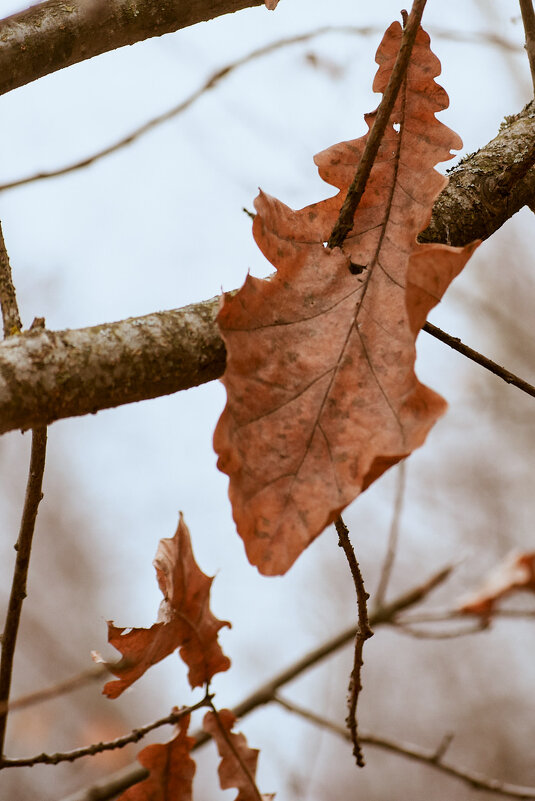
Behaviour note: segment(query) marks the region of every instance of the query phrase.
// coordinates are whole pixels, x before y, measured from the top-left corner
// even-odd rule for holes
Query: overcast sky
[[[384,29],[399,16],[400,2],[281,0],[278,10],[251,9],[113,52],[53,74],[2,97],[0,183],[81,159],[181,101],[216,70],[264,44],[326,25],[371,27],[366,35],[339,33],[320,36],[242,66],[182,114],[124,149],[84,170],[0,194],[0,213],[25,325],[43,315],[49,328],[81,327],[185,305],[239,286],[249,270],[259,276],[272,271],[252,240],[250,220],[241,208],[251,208],[259,187],[297,208],[332,194],[317,175],[312,155],[333,143],[365,133],[363,115],[380,101],[370,90],[376,69],[373,57]],[[234,527],[227,498],[227,478],[217,472],[210,440],[224,402],[223,387],[216,383],[172,396],[53,424],[50,429],[50,458],[64,458],[90,503],[95,538],[103,548],[102,573],[105,586],[93,615],[102,619],[102,640],[93,647],[105,651],[105,619],[114,619],[118,625],[151,625],[160,599],[151,563],[160,537],[172,536],[180,508],[192,532],[195,552],[204,571],[217,576],[214,586],[215,612],[235,625],[223,638],[228,654],[243,656],[230,673],[218,679],[216,688],[229,706],[326,634],[312,619],[323,614],[328,586],[310,591],[309,576],[317,574],[318,560],[338,558],[333,532],[324,534],[284,578],[262,579],[247,563]],[[444,67],[441,78],[452,104],[440,118],[461,135],[467,153],[494,137],[505,114],[515,113],[530,99],[528,61],[521,49],[523,34],[514,3],[483,3],[430,0],[423,20]],[[453,408],[421,452],[411,457],[410,475],[439,483],[437,459],[462,432],[470,390],[456,377],[469,375],[460,358],[432,341],[420,346],[419,376],[446,396]],[[389,474],[347,511],[347,523],[369,547],[362,561],[372,563],[385,543],[396,477]],[[423,539],[430,523],[416,513],[405,522],[422,548],[422,562],[439,563],[447,551],[443,537],[457,517],[451,509],[433,519],[431,540]],[[492,356],[491,347],[459,305],[446,299],[432,320]],[[481,43],[454,41],[447,33],[496,32],[519,48],[517,54]],[[477,291],[488,253],[483,246],[454,292]],[[517,239],[534,226],[525,212],[502,236]],[[343,628],[355,615],[350,600],[346,609],[324,625]],[[3,2],[4,15],[25,5]],[[275,789],[273,772],[265,789]]]

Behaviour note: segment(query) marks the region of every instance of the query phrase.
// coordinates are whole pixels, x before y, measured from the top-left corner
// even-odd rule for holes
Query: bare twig
[[[417,628],[405,623],[399,621],[395,623],[396,629],[399,632],[410,636],[416,639],[429,639],[442,640],[453,639],[474,634],[480,632],[489,628],[490,622],[487,618],[481,618],[480,621],[467,626],[446,631],[429,630]]]
[[[32,443],[29,472],[24,505],[18,539],[14,547],[17,552],[8,607],[1,642],[0,675],[0,760],[1,768],[7,721],[7,707],[10,692],[15,650],[23,603],[26,596],[27,578],[33,537],[38,508],[42,495],[42,483],[45,463],[47,434],[46,426],[39,426],[32,431]],[[0,225],[0,297],[5,337],[20,332],[21,323],[9,261]]]
[[[355,214],[363,194],[396,100],[406,75],[413,47],[427,0],[414,0],[411,11],[407,18],[406,12],[402,12],[404,24],[400,47],[391,75],[378,108],[354,177],[345,198],[327,244],[329,248],[341,248],[347,236],[353,227]],[[358,729],[356,712],[359,694],[362,689],[361,672],[363,661],[362,655],[364,643],[373,633],[369,625],[367,611],[367,602],[368,598],[355,554],[349,538],[348,530],[340,516],[334,523],[339,537],[339,545],[343,548],[350,567],[356,589],[359,623],[355,639],[354,658],[349,687],[347,724],[350,732],[357,766],[364,767],[364,760],[358,736]]]
[[[1,224],[0,225],[0,304],[2,313],[3,323],[4,337],[8,337],[20,332],[22,326],[19,313],[15,289],[12,279],[11,269],[9,261],[9,257],[5,245]]]
[[[0,184],[0,191],[5,191],[35,182],[61,176],[87,167],[129,145],[180,114],[195,103],[204,93],[212,89],[236,70],[255,60],[282,48],[302,43],[326,34],[339,34],[365,36],[383,34],[382,28],[374,26],[340,26],[333,25],[320,27],[300,35],[284,38],[252,51],[247,55],[219,69],[196,90],[181,102],[161,114],[157,115],[115,142],[73,163],[47,171],[43,171]],[[488,44],[512,51],[518,51],[518,46],[498,36],[482,33],[465,33],[458,31],[431,28],[433,35],[440,38],[469,43]]]
[[[403,615],[395,619],[394,624],[409,625],[424,623],[446,622],[455,620],[468,619],[474,617],[478,618],[481,616],[474,612],[467,612],[456,609],[449,609],[445,610],[437,610],[432,612],[426,613],[411,614],[407,616]],[[514,618],[521,619],[521,618],[528,619],[535,617],[535,609],[518,609],[492,608],[491,618],[496,617]]]
[[[353,626],[325,643],[300,659],[259,688],[231,710],[237,718],[242,718],[259,707],[272,702],[278,690],[302,674],[307,670],[354,640],[357,628]],[[398,613],[424,600],[431,592],[448,578],[452,569],[448,566],[435,573],[426,581],[417,585],[370,615],[370,625],[375,626],[390,624]],[[149,773],[137,763],[117,772],[97,784],[70,795],[62,801],[107,801],[146,777]],[[199,748],[211,739],[205,731],[195,733],[196,742],[194,749]]]
[[[158,127],[184,112],[208,91],[214,88],[224,79],[230,76],[234,71],[255,60],[266,56],[281,48],[308,41],[313,38],[330,33],[346,33],[366,35],[370,32],[371,28],[359,28],[347,26],[324,26],[306,33],[284,38],[263,46],[252,51],[247,55],[224,66],[211,75],[202,85],[181,102],[161,114],[154,117],[115,142],[78,161],[65,166],[48,171],[43,171],[18,179],[0,184],[0,191],[5,191],[38,181],[61,176],[89,166],[99,160],[108,156],[129,145]]]
[[[523,379],[510,372],[493,361],[466,345],[462,343],[460,339],[447,333],[427,321],[423,327],[424,331],[448,345],[455,350],[499,377],[508,383],[515,386],[535,398],[535,387]]]
[[[17,552],[10,597],[2,639],[2,653],[0,663],[0,703],[5,709],[0,714],[0,759],[3,752],[7,719],[6,705],[9,699],[14,655],[23,602],[26,596],[27,579],[31,549],[38,507],[42,497],[42,484],[45,462],[47,435],[46,427],[40,427],[32,430],[32,444],[29,473],[24,506],[19,535],[15,548]],[[0,767],[4,764],[0,760]]]
[[[339,537],[339,546],[343,549],[350,568],[354,583],[357,598],[358,616],[358,625],[355,638],[353,665],[350,678],[348,701],[348,714],[346,722],[351,735],[353,746],[353,752],[358,767],[364,767],[365,763],[359,739],[357,717],[357,707],[359,695],[362,689],[361,674],[363,663],[363,647],[366,640],[373,636],[373,632],[369,624],[367,609],[367,601],[369,596],[365,589],[363,580],[353,547],[349,538],[349,532],[341,516],[335,522],[335,527]]]
[[[526,46],[530,67],[532,82],[535,95],[535,14],[532,0],[519,0],[520,7],[526,38]]]
[[[407,70],[414,43],[420,24],[422,15],[426,4],[426,0],[413,0],[412,8],[404,27],[400,48],[391,75],[379,106],[355,175],[341,208],[338,219],[332,231],[327,244],[329,248],[341,247],[353,226],[355,213],[363,194],[382,139]]]
[[[399,527],[405,493],[406,479],[406,461],[404,460],[398,465],[397,476],[397,482],[396,493],[387,549],[374,601],[376,607],[380,607],[383,604],[391,574],[396,553],[399,535]]]
[[[27,694],[16,699],[0,707],[0,714],[6,710],[13,711],[18,710],[50,700],[59,696],[67,694],[103,677],[110,672],[105,664],[100,664],[69,678],[50,687]]]
[[[457,767],[450,763],[443,760],[443,756],[452,739],[452,734],[446,735],[435,750],[423,749],[414,745],[366,733],[361,735],[361,741],[367,745],[390,751],[403,757],[422,763],[451,777],[460,780],[474,789],[481,790],[503,796],[518,799],[535,799],[535,787],[526,787],[515,785],[489,778],[485,775]],[[280,706],[301,717],[348,740],[350,736],[345,728],[328,720],[317,714],[283,698],[276,696],[275,700]]]
[[[164,725],[175,724],[183,717],[200,708],[210,706],[211,695],[207,694],[198,703],[171,713],[167,716],[143,727],[134,730],[128,734],[107,742],[101,742],[67,752],[60,752],[53,754],[42,754],[27,758],[3,759],[2,766],[6,768],[31,766],[39,764],[55,765],[61,762],[71,762],[83,757],[100,753],[106,751],[118,749],[139,741],[151,731]]]

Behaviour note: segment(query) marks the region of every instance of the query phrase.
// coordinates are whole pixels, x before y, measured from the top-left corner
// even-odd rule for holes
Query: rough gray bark
[[[55,332],[39,329],[12,336],[0,344],[0,434],[16,428],[26,429],[67,417],[94,413],[99,410],[175,392],[205,383],[222,375],[225,364],[225,349],[215,322],[218,300],[214,299],[183,308],[83,329]],[[518,115],[509,119],[497,137],[484,148],[467,158],[451,175],[450,182],[435,204],[431,223],[421,236],[423,240],[462,245],[477,238],[486,239],[516,211],[535,197],[535,135],[533,106],[528,106]]]
[[[203,21],[250,7],[263,5],[263,0],[67,0],[48,0],[0,21],[0,95],[58,70],[117,48],[178,30]]]
[[[525,205],[532,205],[535,195],[535,143],[535,101],[531,101],[519,114],[506,118],[497,136],[483,148],[465,159],[449,173],[449,184],[436,201],[430,226],[418,237],[420,241],[440,241],[455,245],[464,245],[476,239],[486,239],[508,219]]]
[[[35,329],[10,337],[3,342],[0,360],[0,434],[12,429],[25,429],[66,417],[97,412],[101,409],[168,394],[213,380],[223,373],[225,362],[225,349],[215,322],[219,303],[217,298],[177,310],[155,313],[145,316],[78,330],[54,331]]]

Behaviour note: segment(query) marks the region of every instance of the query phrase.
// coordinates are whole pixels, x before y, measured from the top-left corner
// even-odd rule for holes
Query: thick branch
[[[225,365],[225,349],[215,323],[218,301],[214,299],[179,309],[84,329],[56,332],[37,330],[11,337],[0,345],[0,433],[19,428],[26,429],[71,416],[83,415],[123,404],[160,396],[205,383],[222,375]],[[510,118],[496,138],[484,148],[466,159],[451,175],[450,182],[435,204],[431,223],[421,236],[422,240],[462,245],[476,238],[486,239],[521,207],[535,199],[535,108],[531,104],[514,118]]]
[[[54,332],[43,330],[32,330],[6,340],[0,348],[0,434],[15,428],[27,429],[41,423],[72,416],[94,413],[101,409],[168,394],[213,380],[224,372],[226,353],[215,322],[219,299],[215,299],[180,309],[83,329]]]
[[[506,118],[497,136],[483,148],[465,158],[449,174],[449,183],[439,196],[434,206],[431,222],[418,238],[423,242],[442,242],[456,246],[462,246],[476,239],[486,239],[525,205],[532,205],[535,198],[535,102],[531,101],[519,114]]]
[[[0,95],[56,71],[117,48],[178,30],[213,18],[249,7],[263,5],[263,0],[130,0],[48,0],[0,21]]]

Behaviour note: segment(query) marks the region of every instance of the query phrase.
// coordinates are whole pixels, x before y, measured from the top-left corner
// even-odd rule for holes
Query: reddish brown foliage
[[[240,733],[232,733],[232,728],[236,719],[230,710],[224,709],[215,714],[213,711],[206,714],[203,723],[204,730],[214,738],[221,758],[221,762],[218,769],[221,789],[237,788],[239,792],[234,801],[268,801],[273,795],[261,795],[256,786],[255,779],[256,769],[259,751],[248,747],[245,736]]]
[[[438,59],[430,52],[428,34],[419,30],[410,64],[349,235],[341,249],[325,248],[368,137],[330,147],[315,158],[321,177],[340,190],[336,196],[296,212],[261,192],[255,203],[257,212],[252,231],[260,248],[278,272],[267,281],[249,277],[235,297],[226,296],[218,319],[227,349],[227,367],[224,378],[228,401],[213,438],[220,468],[230,476],[229,493],[237,528],[244,541],[249,560],[264,574],[283,574],[307,546],[363,490],[391,466],[420,446],[446,406],[443,399],[419,382],[414,371],[416,337],[429,312],[474,250],[418,243],[416,237],[429,221],[433,202],[447,180],[433,169],[435,163],[451,158],[450,149],[462,147],[459,137],[435,119],[435,114],[449,105],[445,91],[432,80],[441,71]],[[373,89],[384,92],[399,48],[402,27],[395,22],[387,31],[377,53],[378,70]],[[371,128],[375,113],[365,115]]]
[[[484,617],[491,616],[497,601],[503,597],[515,591],[526,591],[535,592],[535,552],[517,553],[513,552],[506,557],[502,563],[489,573],[479,590],[465,600],[459,607],[459,611],[463,613],[480,615]]]
[[[189,532],[181,514],[174,538],[161,539],[154,562],[159,586],[164,596],[158,615],[159,621],[149,629],[132,629],[123,635],[124,630],[108,623],[108,641],[123,654],[123,660],[109,668],[120,679],[106,683],[103,692],[110,698],[117,697],[149,668],[179,648],[181,657],[189,668],[188,679],[192,687],[205,685],[216,673],[229,669],[230,661],[223,653],[217,639],[218,631],[231,623],[216,619],[209,608],[210,589],[213,579],[205,575],[196,564],[192,550]]]
[[[188,715],[180,720],[177,735],[169,742],[165,744],[155,744],[145,747],[138,755],[138,760],[142,766],[149,770],[150,774],[148,778],[131,787],[119,797],[119,801],[192,801],[192,786],[196,765],[189,754],[196,740],[187,736],[190,716]]]

